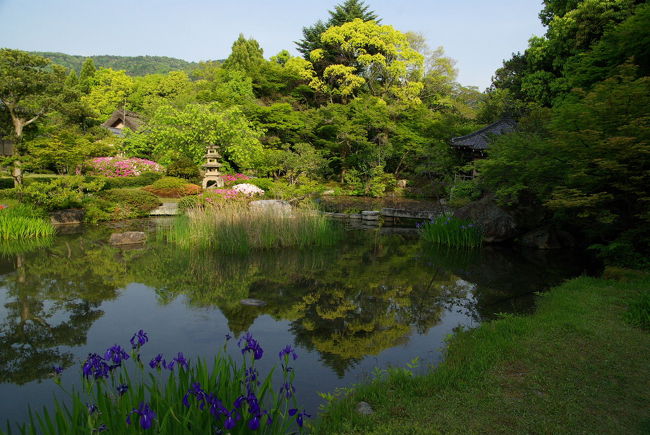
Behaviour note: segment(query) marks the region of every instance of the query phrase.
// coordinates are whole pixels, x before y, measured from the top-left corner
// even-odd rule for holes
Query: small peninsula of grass
[[[0,241],[17,241],[48,238],[53,236],[55,232],[53,225],[47,220],[46,220],[42,211],[28,205],[20,203],[16,201],[5,201],[0,206]]]
[[[507,316],[474,329],[455,334],[449,342],[445,360],[439,367],[422,376],[413,376],[408,370],[393,370],[386,376],[355,388],[350,394],[331,403],[317,425],[315,433],[330,434],[537,433],[650,433],[649,387],[650,375],[650,332],[626,321],[631,308],[642,306],[650,291],[650,275],[617,281],[584,277],[572,280],[541,296],[537,312],[530,316]],[[369,402],[375,412],[368,416],[358,414],[354,408],[359,401]]]
[[[194,208],[187,210],[187,216],[178,217],[166,234],[166,239],[184,248],[212,249],[228,254],[245,254],[254,249],[266,249],[290,247],[304,248],[310,246],[330,246],[338,242],[342,235],[342,228],[336,223],[310,209],[294,209],[288,212],[273,209],[263,210],[251,210],[246,202],[235,202],[216,207]]]

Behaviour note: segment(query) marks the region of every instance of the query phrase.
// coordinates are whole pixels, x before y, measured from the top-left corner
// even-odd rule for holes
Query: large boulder
[[[493,197],[487,196],[480,200],[471,203],[458,209],[454,212],[454,216],[460,219],[469,221],[481,227],[483,234],[483,240],[488,243],[493,242],[503,242],[514,238],[518,235],[520,231],[514,216],[503,208],[497,205]]]
[[[143,244],[146,240],[146,235],[144,232],[134,231],[127,231],[129,232],[118,233],[114,233],[110,235],[109,243],[116,246],[127,245],[134,245]]]
[[[83,220],[85,214],[85,210],[81,209],[66,209],[62,210],[53,211],[50,215],[51,223],[55,225],[59,225],[80,224]]]
[[[291,214],[291,210],[292,208],[289,202],[281,200],[260,200],[256,201],[253,201],[249,203],[250,210],[265,213],[275,213],[285,215]]]
[[[575,245],[575,241],[572,235],[567,232],[555,229],[549,226],[545,226],[528,232],[521,236],[519,240],[519,245],[540,249],[556,249],[576,246]]]

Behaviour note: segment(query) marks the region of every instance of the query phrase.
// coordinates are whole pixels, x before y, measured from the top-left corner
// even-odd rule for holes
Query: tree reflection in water
[[[5,318],[0,318],[0,382],[24,383],[46,377],[53,365],[71,365],[73,355],[60,347],[84,345],[88,330],[101,315],[100,304],[119,297],[119,290],[134,282],[145,284],[155,291],[159,304],[166,305],[182,296],[190,307],[216,307],[224,314],[232,331],[239,334],[249,329],[259,316],[267,315],[278,321],[289,321],[296,343],[319,353],[323,362],[340,376],[362,359],[406,342],[413,333],[423,334],[439,323],[446,310],[461,310],[478,321],[512,307],[513,296],[554,284],[572,272],[566,270],[567,262],[555,255],[557,262],[538,254],[528,258],[520,252],[487,248],[471,251],[425,249],[414,240],[403,235],[382,236],[372,232],[351,233],[347,241],[339,247],[313,250],[290,250],[259,252],[243,257],[200,251],[183,251],[151,236],[143,249],[123,250],[107,245],[110,228],[94,227],[84,233],[58,237],[52,246],[24,254],[11,253],[0,276],[0,288],[4,289]],[[260,307],[243,306],[240,301],[246,298],[260,299],[267,304]]]

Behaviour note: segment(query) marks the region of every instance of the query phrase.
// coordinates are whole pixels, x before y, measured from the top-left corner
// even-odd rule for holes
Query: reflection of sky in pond
[[[295,363],[298,398],[309,411],[316,411],[321,400],[317,394],[362,381],[377,367],[402,366],[419,356],[423,368],[439,361],[444,340],[459,325],[471,327],[499,312],[529,309],[531,300],[520,297],[582,270],[578,267],[567,268],[561,253],[513,252],[486,248],[478,252],[424,251],[415,240],[402,236],[379,236],[372,232],[352,234],[345,246],[324,250],[268,252],[244,258],[184,252],[153,239],[144,250],[120,250],[106,244],[110,231],[95,226],[83,234],[61,236],[51,247],[22,255],[5,256],[0,262],[0,417],[24,420],[28,404],[37,409],[48,403],[57,389],[46,373],[53,364],[75,365],[63,375],[65,384],[78,380],[79,361],[91,352],[100,352],[114,344],[126,345],[133,332],[143,328],[151,337],[143,352],[145,360],[160,352],[168,356],[182,350],[187,357],[212,358],[230,329],[239,334],[249,329],[265,348],[265,357],[258,363],[264,374],[277,360],[277,352],[286,344],[296,345],[300,357]],[[262,299],[268,304],[262,307],[243,306],[238,302],[244,298]],[[238,359],[238,350],[230,349]]]

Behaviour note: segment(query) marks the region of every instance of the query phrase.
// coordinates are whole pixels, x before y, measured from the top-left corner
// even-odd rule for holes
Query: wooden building
[[[456,137],[451,139],[451,145],[471,160],[486,157],[486,152],[495,136],[512,132],[516,129],[517,124],[514,120],[506,118],[489,125],[482,129],[464,136]]]
[[[120,137],[125,135],[124,134],[123,128],[128,128],[136,132],[144,122],[137,113],[121,109],[118,110],[114,111],[110,118],[101,125]]]

